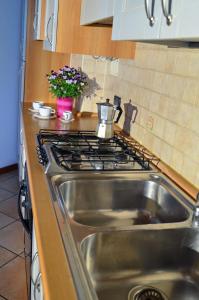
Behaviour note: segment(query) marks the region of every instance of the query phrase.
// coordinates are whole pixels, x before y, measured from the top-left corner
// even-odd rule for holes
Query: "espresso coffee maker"
[[[106,102],[102,103],[97,103],[98,111],[98,123],[96,131],[96,135],[100,138],[105,139],[110,139],[113,135],[113,122],[116,123],[118,122],[120,118],[122,113],[121,102],[121,98],[120,98],[116,96],[114,98],[114,105],[110,103],[110,99],[106,99]],[[118,116],[115,122],[114,121],[116,110],[120,111],[119,112]]]

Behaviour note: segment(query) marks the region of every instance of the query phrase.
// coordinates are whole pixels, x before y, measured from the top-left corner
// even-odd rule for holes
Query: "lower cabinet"
[[[32,254],[31,273],[31,300],[42,300],[44,299],[42,283],[42,276],[40,268],[39,260],[39,256],[38,252],[36,239],[35,235],[34,222],[33,224],[32,243]]]

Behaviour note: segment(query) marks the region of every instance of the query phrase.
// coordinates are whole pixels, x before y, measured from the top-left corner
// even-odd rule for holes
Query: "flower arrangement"
[[[48,81],[50,85],[50,92],[55,96],[58,98],[73,97],[77,97],[81,95],[84,89],[88,83],[87,82],[87,78],[83,72],[79,69],[76,69],[72,67],[66,66],[62,67],[64,68],[60,68],[56,73],[53,69],[50,74],[47,74]]]

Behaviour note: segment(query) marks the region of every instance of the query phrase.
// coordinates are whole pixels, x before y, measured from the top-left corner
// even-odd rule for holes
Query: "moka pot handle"
[[[117,106],[116,105],[115,110],[119,111],[119,112],[115,121],[114,122],[114,123],[118,123],[123,112],[122,108],[120,107],[122,106]]]

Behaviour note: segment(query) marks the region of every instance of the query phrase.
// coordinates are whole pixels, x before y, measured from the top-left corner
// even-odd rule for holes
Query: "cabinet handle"
[[[166,4],[167,0],[162,0],[162,7],[163,13],[166,19],[167,23],[167,25],[171,25],[173,20],[173,17],[171,13],[172,0],[168,0],[168,9],[166,8]]]
[[[17,204],[18,214],[21,222],[24,228],[29,235],[31,235],[31,230],[29,226],[29,222],[23,218],[22,212],[21,210],[21,206],[23,205],[21,201],[21,196],[26,196],[27,190],[26,184],[23,182],[25,181],[23,181],[19,191]],[[25,202],[24,203],[25,205]]]
[[[37,26],[37,14],[35,14],[33,24],[33,30],[36,34]]]
[[[38,252],[36,252],[33,257],[31,265],[31,280],[34,286],[36,285],[36,281],[37,280],[36,278],[35,283],[32,277],[34,262],[35,264],[36,259],[38,256]]]
[[[34,300],[37,300],[36,295],[36,291],[37,289],[40,294],[41,290],[41,288],[40,290],[41,284],[40,280],[41,278],[41,272],[38,273],[38,274],[35,282],[33,294],[34,294]]]
[[[149,7],[149,0],[145,0],[145,9],[147,17],[149,21],[149,25],[152,26],[155,24],[154,9],[155,0],[152,0],[151,3],[151,7]]]
[[[50,40],[49,33],[49,26],[50,24],[53,20],[54,14],[53,14],[49,17],[47,25],[47,39],[51,46],[52,46],[52,40]]]

